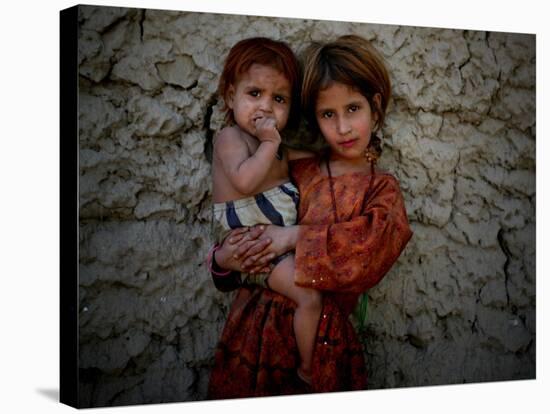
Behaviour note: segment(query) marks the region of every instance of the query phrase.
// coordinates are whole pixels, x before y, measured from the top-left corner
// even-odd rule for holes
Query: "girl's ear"
[[[235,90],[234,86],[231,84],[228,89],[226,94],[225,99],[226,104],[229,109],[233,109],[233,104],[234,100]]]
[[[379,111],[381,108],[381,93],[377,93],[373,96],[372,100],[372,104],[374,108],[371,108],[373,113],[373,120],[374,118],[376,128],[380,127],[379,126],[378,124],[379,120]]]

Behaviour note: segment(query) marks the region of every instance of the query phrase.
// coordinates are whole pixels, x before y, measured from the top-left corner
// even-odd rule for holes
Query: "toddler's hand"
[[[255,122],[257,138],[262,142],[266,141],[270,141],[278,145],[281,141],[281,139],[278,129],[277,131],[276,119],[272,117],[264,116],[256,118]]]

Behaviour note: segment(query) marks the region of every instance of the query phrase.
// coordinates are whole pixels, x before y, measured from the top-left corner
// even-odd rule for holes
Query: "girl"
[[[272,223],[282,227],[296,224],[298,194],[296,187],[288,179],[288,161],[310,154],[288,149],[282,152],[280,131],[284,128],[292,114],[298,112],[297,93],[299,89],[299,66],[294,54],[286,44],[265,38],[252,38],[238,42],[230,51],[225,63],[218,89],[226,105],[226,119],[233,125],[223,128],[214,141],[213,162],[213,222],[221,228],[218,240],[223,240],[230,230],[238,227]],[[294,318],[294,330],[302,362],[298,370],[299,376],[308,382],[315,335],[321,309],[321,295],[317,290],[294,285],[294,256],[286,249],[278,254],[271,273],[263,273],[243,275],[244,281],[267,287],[295,301],[297,306]],[[223,272],[216,275],[224,277]]]
[[[225,243],[217,257],[219,266],[235,269],[261,267],[267,256],[281,253],[277,236],[295,242],[295,285],[323,291],[323,307],[313,354],[311,390],[317,392],[363,389],[367,386],[363,351],[348,318],[361,294],[378,283],[397,259],[412,235],[398,181],[392,175],[375,169],[375,163],[380,153],[380,141],[373,133],[382,127],[390,95],[389,77],[381,57],[365,39],[357,36],[344,36],[331,43],[314,45],[306,52],[302,96],[303,109],[312,128],[321,133],[329,148],[322,156],[298,160],[291,163],[291,174],[300,190],[299,225],[280,229],[270,225],[257,240],[240,240],[243,234],[235,233],[230,237],[240,244]],[[293,306],[286,300],[271,293],[243,287],[238,293],[232,307],[217,350],[209,387],[210,398],[221,398],[305,392],[287,373],[296,362],[291,355],[295,348],[289,337],[292,313],[287,310]],[[233,255],[242,256],[242,262],[235,260]],[[238,349],[241,359],[234,358]],[[260,361],[256,366],[248,361]],[[266,238],[274,239],[271,245]]]

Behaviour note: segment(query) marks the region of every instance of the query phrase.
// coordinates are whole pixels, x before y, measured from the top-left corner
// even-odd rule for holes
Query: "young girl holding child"
[[[295,225],[297,215],[298,191],[288,178],[288,161],[311,155],[281,147],[281,132],[290,118],[297,118],[300,81],[298,63],[291,49],[283,43],[264,38],[251,38],[239,42],[229,51],[219,83],[219,94],[223,97],[226,108],[226,119],[231,125],[224,128],[215,138],[213,156],[213,221],[221,227],[218,239],[223,240],[232,229],[261,224],[273,224],[281,226]],[[295,334],[302,362],[297,373],[305,381],[309,381],[311,361],[316,330],[321,310],[321,295],[317,290],[294,285],[294,255],[282,250],[273,262],[274,266],[270,273],[252,273],[242,276],[244,282],[269,288],[295,301],[297,306],[294,318]]]
[[[389,77],[381,57],[368,41],[357,36],[343,36],[332,43],[312,45],[305,55],[302,106],[311,127],[322,135],[329,149],[320,156],[290,162],[291,175],[300,192],[299,225],[288,227],[267,226],[257,240],[243,239],[243,232],[234,232],[230,238],[237,244],[226,242],[217,253],[216,259],[219,266],[236,270],[263,268],[266,257],[283,253],[276,238],[284,238],[295,250],[294,284],[323,291],[322,314],[318,326],[313,356],[311,390],[317,392],[362,389],[366,388],[366,375],[363,351],[348,318],[361,294],[379,282],[397,259],[412,235],[398,181],[391,175],[375,169],[375,163],[380,153],[380,141],[373,133],[382,126],[390,95]],[[267,290],[248,287],[240,289],[232,307],[217,350],[209,387],[209,398],[224,398],[305,392],[303,388],[288,374],[294,363],[291,326],[293,304]]]

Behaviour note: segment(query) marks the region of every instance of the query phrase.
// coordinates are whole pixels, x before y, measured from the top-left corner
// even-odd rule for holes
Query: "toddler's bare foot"
[[[301,367],[299,367],[297,371],[297,374],[300,379],[306,383],[311,386],[311,374],[310,372],[305,370]]]

